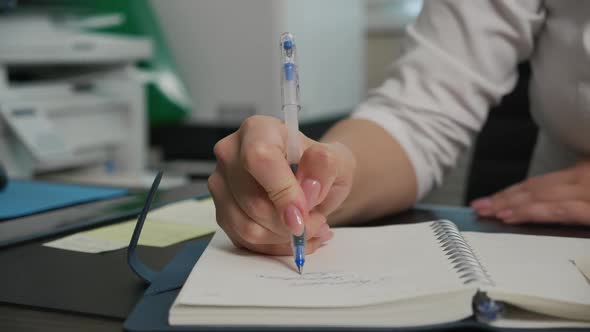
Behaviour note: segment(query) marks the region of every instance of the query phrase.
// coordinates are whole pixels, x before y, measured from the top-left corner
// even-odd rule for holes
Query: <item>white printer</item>
[[[98,169],[105,172],[139,172],[144,169],[147,157],[146,114],[143,83],[133,64],[139,60],[150,58],[153,47],[148,39],[100,34],[73,29],[54,21],[49,15],[35,14],[11,14],[2,16],[0,20],[0,160],[10,177],[30,177],[63,171],[94,172]]]

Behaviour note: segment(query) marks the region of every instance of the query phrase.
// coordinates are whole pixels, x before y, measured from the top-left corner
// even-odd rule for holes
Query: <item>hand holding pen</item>
[[[322,143],[309,139],[300,133],[289,135],[287,125],[275,117],[261,116],[253,116],[244,121],[238,131],[222,139],[215,145],[214,150],[218,163],[215,170],[209,179],[209,189],[215,202],[217,222],[236,246],[245,248],[256,252],[274,255],[293,255],[292,235],[301,235],[305,231],[305,254],[312,253],[324,243],[332,238],[333,234],[326,221],[329,215],[337,209],[348,195],[352,184],[352,177],[356,162],[350,150],[342,144],[336,142]],[[294,138],[299,147],[290,151],[299,151],[299,162],[295,175],[290,166],[289,148]]]

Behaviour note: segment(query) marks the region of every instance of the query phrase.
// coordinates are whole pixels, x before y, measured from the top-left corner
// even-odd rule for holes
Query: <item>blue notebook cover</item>
[[[7,185],[0,193],[0,220],[16,218],[46,211],[94,201],[108,199],[124,195],[128,193],[128,189],[86,186],[71,184],[62,184],[38,181],[18,180],[10,180]]]

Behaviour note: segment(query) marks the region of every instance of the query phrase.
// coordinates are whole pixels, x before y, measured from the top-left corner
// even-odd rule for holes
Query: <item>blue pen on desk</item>
[[[300,158],[298,113],[301,108],[299,100],[299,85],[298,70],[296,58],[296,45],[292,34],[285,32],[280,36],[281,62],[281,79],[282,109],[284,114],[285,124],[288,128],[287,151],[287,160],[293,172],[296,173],[298,163]],[[300,275],[305,261],[305,229],[302,234],[292,236],[292,241],[294,260]]]

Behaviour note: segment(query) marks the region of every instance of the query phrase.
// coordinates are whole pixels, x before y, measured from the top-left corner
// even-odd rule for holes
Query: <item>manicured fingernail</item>
[[[304,224],[302,215],[298,208],[293,205],[287,207],[284,213],[285,220],[287,225],[293,234],[298,236],[304,233]]]
[[[499,212],[496,215],[497,218],[504,220],[510,219],[513,215],[513,211],[511,210],[503,210]]]
[[[489,209],[483,209],[477,210],[476,208],[478,215],[485,217],[489,217],[493,215],[493,210]]]
[[[330,231],[330,228],[328,224],[325,223],[321,225],[320,228],[317,233],[316,236],[320,238],[325,234]]]
[[[472,200],[471,207],[477,210],[480,210],[489,209],[492,205],[491,199],[485,197],[483,198],[477,199],[473,201]]]
[[[327,234],[320,238],[321,243],[324,243],[330,240],[334,237],[334,235],[333,231],[329,231]]]
[[[308,208],[311,210],[316,204],[321,190],[321,186],[319,181],[311,179],[306,179],[302,182],[301,187],[304,193],[308,204]]]
[[[325,225],[322,225],[318,233],[318,236],[320,240],[321,243],[328,241],[332,238],[334,234],[330,229],[329,225],[327,224],[323,224]]]

